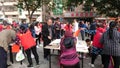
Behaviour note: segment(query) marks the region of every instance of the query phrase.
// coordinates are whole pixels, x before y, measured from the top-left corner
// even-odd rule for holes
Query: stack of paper
[[[48,45],[60,45],[60,43],[61,39],[57,39],[53,41]]]

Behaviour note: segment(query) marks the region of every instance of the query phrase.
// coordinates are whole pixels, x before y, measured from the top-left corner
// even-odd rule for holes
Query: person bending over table
[[[14,30],[10,29],[8,29],[10,30],[6,29],[0,32],[0,68],[7,68],[7,57],[8,47],[9,43],[13,42],[16,38],[16,32]]]

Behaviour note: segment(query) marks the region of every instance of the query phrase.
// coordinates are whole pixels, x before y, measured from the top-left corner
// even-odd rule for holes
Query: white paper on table
[[[76,47],[77,51],[82,52],[88,52],[88,48],[86,42],[81,40],[80,40],[78,41],[77,42]]]
[[[55,44],[59,45],[61,40],[62,39],[57,39],[53,41],[49,44],[51,45],[55,45]]]
[[[87,47],[87,45],[85,41],[78,40],[80,41],[77,41],[76,47]]]

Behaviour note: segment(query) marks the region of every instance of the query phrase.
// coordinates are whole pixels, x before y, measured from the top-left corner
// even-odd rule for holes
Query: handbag
[[[21,61],[25,59],[25,54],[24,56],[22,49],[23,51],[22,47],[16,55],[16,61]]]

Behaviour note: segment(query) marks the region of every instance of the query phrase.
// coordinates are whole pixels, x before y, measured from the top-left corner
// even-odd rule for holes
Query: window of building
[[[9,18],[7,17],[9,16],[5,15],[6,18]]]
[[[12,6],[4,6],[4,11],[7,12],[11,12],[19,10],[16,8],[18,7]]]
[[[18,0],[4,0],[4,2],[16,2]]]
[[[0,10],[2,10],[2,7],[0,7]]]
[[[12,17],[18,17],[16,15],[12,15]]]

